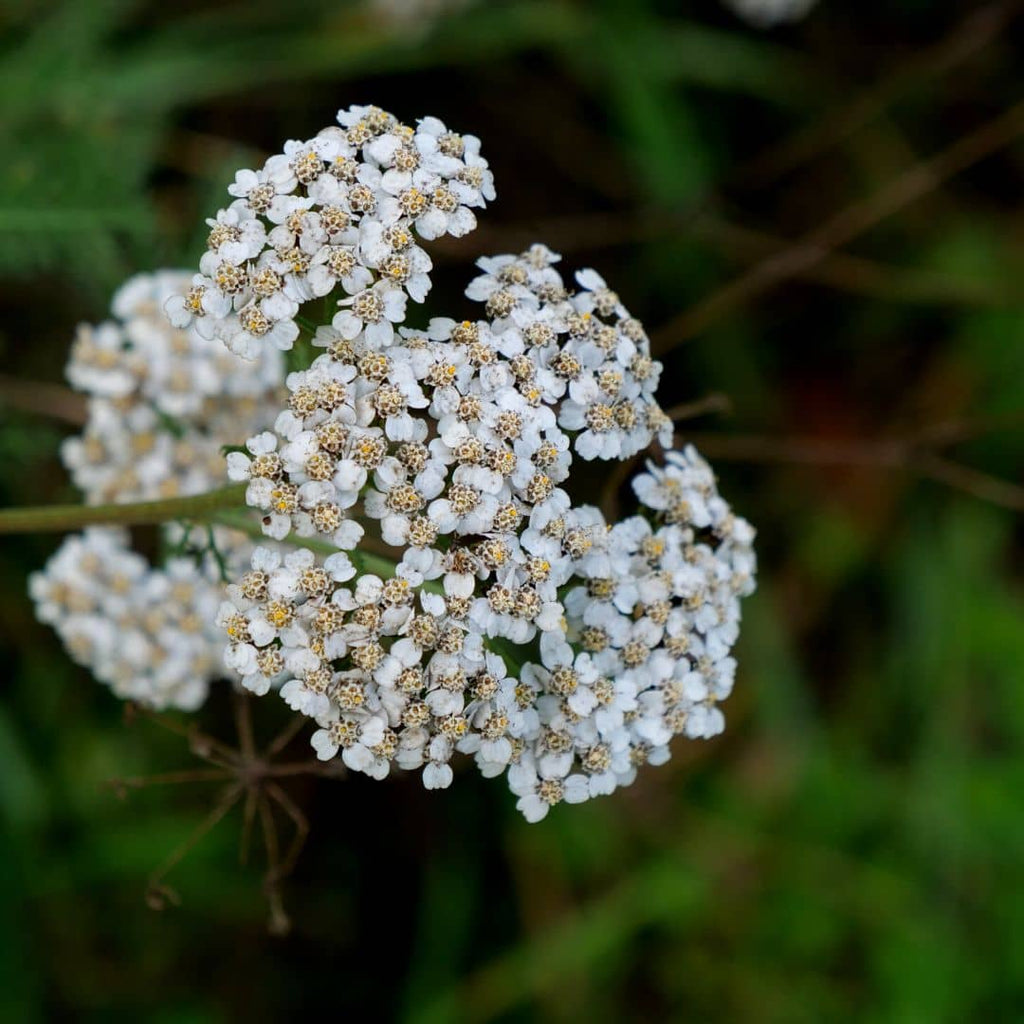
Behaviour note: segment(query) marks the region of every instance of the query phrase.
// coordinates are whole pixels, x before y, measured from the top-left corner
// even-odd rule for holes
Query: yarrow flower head
[[[396,156],[410,141],[389,116],[360,108],[341,119],[370,165],[391,163],[381,177],[353,177],[380,189],[360,220],[360,239],[345,270],[362,284],[310,340],[324,352],[287,379],[288,400],[271,429],[254,435],[228,459],[231,478],[247,483],[246,502],[260,512],[267,537],[301,545],[292,556],[257,548],[248,571],[231,586],[217,618],[229,637],[226,659],[253,694],[277,689],[288,705],[317,721],[312,743],[318,755],[381,779],[394,768],[419,770],[428,789],[450,785],[455,754],[468,754],[487,777],[505,773],[526,817],[537,821],[554,802],[587,800],[631,781],[639,764],[666,760],[671,736],[708,737],[723,727],[717,704],[731,688],[739,596],[753,589],[752,533],[717,495],[713,475],[692,449],[669,455],[664,468],[653,463],[635,484],[644,514],[610,527],[596,508],[573,506],[564,487],[574,460],[630,459],[655,442],[670,448],[673,428],[654,397],[660,373],[643,327],[595,270],[579,271],[571,288],[558,270],[559,256],[544,246],[482,260],[466,296],[484,307],[480,319],[434,318],[420,331],[404,324],[408,293],[381,273],[390,228],[397,222],[408,254],[414,230],[423,240],[468,228],[471,221],[448,200],[430,205],[418,174],[462,172],[477,151],[427,118],[403,167]],[[358,572],[366,542],[394,554],[387,572]],[[306,539],[338,549],[323,561],[300,547]],[[494,196],[488,178],[486,194],[452,193],[475,203]],[[289,158],[315,165],[316,146]]]
[[[235,201],[210,220],[207,249],[189,289],[167,300],[167,313],[176,327],[194,325],[203,336],[221,338],[231,350],[250,360],[266,349],[290,350],[299,334],[298,312],[308,300],[332,297],[338,306],[333,325],[345,339],[364,333],[371,344],[388,345],[395,336],[394,325],[404,319],[407,299],[422,303],[430,287],[431,259],[416,241],[464,235],[476,226],[474,211],[494,197],[493,178],[476,137],[452,132],[437,118],[424,118],[415,128],[374,106],[356,106],[338,112],[338,125],[326,128],[310,140],[289,142],[259,170],[240,170],[229,190]]]
[[[137,279],[118,294],[115,322],[83,333],[72,358],[71,380],[94,395],[85,437],[68,443],[65,457],[90,501],[118,501],[216,487],[212,453],[228,444],[227,474],[244,488],[267,542],[259,547],[216,526],[197,561],[152,569],[127,549],[125,536],[100,530],[73,541],[32,584],[41,617],[54,623],[74,654],[119,693],[158,705],[195,706],[216,674],[206,645],[211,619],[225,642],[224,666],[247,692],[274,694],[315,724],[310,741],[317,756],[381,780],[395,769],[418,771],[427,789],[448,787],[461,754],[487,777],[504,775],[526,819],[537,822],[557,803],[581,802],[632,782],[640,765],[667,761],[673,737],[710,738],[725,727],[719,706],[733,686],[741,599],[754,589],[753,529],[720,498],[712,471],[691,446],[673,451],[673,425],[655,398],[661,372],[643,326],[595,269],[562,277],[559,255],[539,243],[523,252],[482,258],[466,292],[476,315],[408,325],[409,302],[422,303],[430,288],[429,241],[467,233],[496,191],[477,138],[452,132],[434,117],[409,127],[377,107],[352,107],[312,140],[288,142],[258,170],[239,171],[229,191],[235,200],[213,218],[198,276]],[[649,449],[652,457],[632,483],[639,512],[615,524],[568,494],[573,461],[633,460]],[[299,311],[313,299],[326,299],[330,322],[312,325]],[[280,353],[303,336],[282,389]],[[121,628],[142,639],[123,652],[112,639]],[[107,566],[95,569],[97,548],[108,551]],[[167,536],[188,549],[179,527]],[[160,304],[171,326],[154,322]],[[183,637],[194,624],[203,641]]]

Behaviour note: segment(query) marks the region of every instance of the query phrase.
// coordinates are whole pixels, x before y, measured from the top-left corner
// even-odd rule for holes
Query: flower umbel
[[[310,741],[317,758],[381,780],[395,769],[418,771],[428,790],[450,786],[460,754],[487,777],[504,775],[526,820],[539,821],[556,803],[578,803],[632,783],[640,765],[666,762],[673,737],[711,738],[725,727],[720,706],[733,686],[741,599],[754,590],[753,530],[719,495],[713,472],[692,447],[674,450],[672,424],[655,399],[662,365],[652,358],[646,330],[593,268],[563,278],[559,255],[539,243],[520,253],[482,258],[466,292],[476,318],[434,317],[418,328],[406,323],[410,302],[423,303],[431,287],[429,241],[468,233],[496,191],[478,140],[429,117],[410,127],[377,107],[351,107],[311,140],[288,142],[258,170],[240,170],[229,189],[233,202],[213,216],[199,274],[133,278],[115,297],[115,322],[79,333],[68,376],[91,396],[87,430],[65,446],[66,462],[91,503],[213,490],[226,469],[258,516],[243,528],[267,539],[255,548],[245,534],[210,524],[197,545],[192,523],[164,528],[170,558],[156,569],[129,549],[127,534],[101,527],[69,541],[31,585],[41,618],[54,624],[73,655],[119,694],[158,707],[195,708],[224,671],[252,695],[274,694],[315,725]],[[638,513],[615,523],[569,495],[574,462],[630,461],[651,455],[632,483]],[[303,337],[283,386],[281,353]],[[226,636],[223,667],[210,652]],[[311,322],[310,307],[330,311]]]

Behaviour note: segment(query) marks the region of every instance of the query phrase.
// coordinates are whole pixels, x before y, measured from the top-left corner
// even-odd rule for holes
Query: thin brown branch
[[[304,762],[300,762],[268,766],[261,774],[266,778],[279,778],[303,775],[313,775],[328,778],[340,778],[346,776],[346,770],[343,763],[335,759],[330,761],[311,760]]]
[[[270,805],[266,796],[261,793],[258,800],[258,807],[267,855],[268,866],[264,876],[264,892],[268,903],[269,913],[268,929],[272,935],[285,935],[290,931],[291,923],[284,909],[280,883],[280,867],[281,863],[279,841]]]
[[[239,851],[239,863],[243,866],[247,864],[251,842],[252,833],[259,795],[258,789],[253,786],[247,787],[245,803],[243,810],[243,823]]]
[[[800,129],[788,139],[771,147],[746,165],[729,183],[741,187],[762,187],[804,165],[851,136],[903,95],[923,87],[976,56],[997,39],[1020,10],[1020,2],[1014,1],[988,4],[973,11],[937,44],[914,55],[901,58],[895,70],[858,95],[845,108],[828,110],[818,122]]]
[[[107,780],[105,784],[121,795],[128,789],[141,789],[151,785],[166,785],[211,781],[225,781],[233,777],[233,773],[226,768],[191,769],[161,773],[143,776],[127,777],[117,777]]]
[[[1024,131],[1024,101],[1020,101],[998,117],[960,139],[938,155],[915,166],[872,195],[845,208],[787,249],[764,260],[690,309],[677,316],[654,335],[654,350],[663,352],[703,331],[723,316],[774,287],[819,265],[831,251],[849,242],[934,189],[947,179],[1005,146]]]
[[[278,868],[278,878],[281,879],[290,875],[309,835],[310,829],[308,818],[281,787],[272,782],[266,782],[266,791],[269,797],[278,803],[295,825],[296,831],[287,851]]]
[[[848,440],[800,437],[779,438],[756,435],[723,435],[688,435],[685,440],[695,444],[702,453],[712,459],[759,463],[828,466],[858,466],[901,470],[938,482],[976,498],[1013,511],[1024,511],[1024,488],[941,456],[910,439]]]
[[[83,426],[87,417],[87,403],[85,397],[61,385],[44,382],[23,380],[7,375],[0,375],[0,406],[52,418],[76,426]]]
[[[113,781],[122,793],[130,786],[139,787],[149,782],[179,783],[206,780],[231,780],[214,807],[184,843],[180,845],[151,877],[146,899],[155,909],[180,901],[178,894],[162,880],[245,794],[238,858],[242,864],[247,863],[255,824],[258,819],[268,860],[262,883],[269,908],[269,929],[276,934],[285,934],[291,926],[282,901],[281,880],[291,872],[310,832],[308,819],[282,786],[270,780],[307,774],[334,778],[344,774],[344,766],[336,762],[326,763],[315,760],[274,765],[272,757],[285,748],[307,721],[297,714],[268,745],[264,753],[258,753],[252,718],[252,704],[246,692],[232,693],[234,722],[238,738],[238,750],[147,709],[132,705],[128,717],[137,712],[188,741],[194,755],[216,764],[224,760],[224,767],[173,772],[146,778]],[[296,829],[282,857],[281,841],[272,806],[278,805]]]
[[[915,443],[922,446],[943,447],[978,438],[994,431],[1017,427],[1024,425],[1024,410],[1016,410],[1008,412],[979,417],[961,417],[937,422],[921,428],[910,437]]]
[[[162,909],[167,901],[178,902],[176,893],[162,882],[163,878],[194,849],[198,842],[216,826],[232,808],[241,795],[242,788],[241,784],[233,784],[225,789],[221,797],[209,813],[182,844],[178,846],[156,871],[150,877],[147,890],[147,902],[155,909]]]
[[[126,717],[138,715],[147,719],[167,730],[188,740],[190,753],[201,759],[226,768],[236,768],[239,763],[238,752],[216,739],[202,732],[194,725],[184,726],[161,714],[136,704],[126,706]]]
[[[247,692],[236,688],[232,692],[232,702],[234,718],[242,762],[251,762],[255,756],[256,750],[252,721],[251,704]]]
[[[666,414],[674,422],[679,422],[714,413],[720,413],[727,414],[732,412],[733,406],[732,402],[728,395],[718,392],[713,392],[699,399],[686,403],[682,403],[665,410]]]
[[[1024,304],[1024,298],[1011,283],[985,282],[947,273],[894,266],[840,252],[832,252],[824,255],[820,263],[807,267],[798,276],[802,279],[844,292],[901,303],[1011,308]],[[712,216],[701,216],[692,223],[692,234],[719,247],[728,254],[745,261],[761,260],[772,257],[788,248],[791,242],[778,236],[740,226]]]
[[[599,506],[608,522],[617,522],[621,517],[621,505],[619,499],[619,493],[626,481],[633,474],[641,460],[647,457],[649,453],[645,451],[615,464],[609,472],[599,500]]]
[[[1024,487],[1017,485],[934,454],[923,454],[910,466],[927,478],[997,506],[1024,513]]]
[[[474,234],[471,245],[463,239],[440,239],[437,243],[445,257],[463,260],[472,256],[480,247],[490,251],[521,251],[539,239],[561,252],[588,251],[643,243],[673,236],[697,238],[715,246],[729,256],[747,263],[772,257],[793,245],[790,239],[740,226],[710,213],[676,214],[666,211],[623,211],[619,213],[582,214],[548,218],[500,227],[480,226]],[[826,253],[821,261],[798,272],[797,277],[840,291],[901,303],[980,306],[1000,308],[1020,306],[1023,302],[1019,289],[942,272],[902,267],[843,253]]]
[[[310,721],[308,717],[297,712],[286,727],[269,743],[264,752],[264,758],[269,761],[277,754],[284,750],[295,737]]]
[[[745,434],[689,433],[680,441],[694,444],[702,454],[711,459],[761,463],[779,463],[836,466],[870,466],[896,468],[902,467],[906,459],[907,445],[904,440],[852,440],[810,437],[775,437],[767,435]]]
[[[233,166],[260,166],[270,154],[260,149],[216,134],[181,128],[172,134],[167,145],[160,155],[161,161],[165,166],[200,179],[213,181],[219,185],[223,179],[225,168]]]

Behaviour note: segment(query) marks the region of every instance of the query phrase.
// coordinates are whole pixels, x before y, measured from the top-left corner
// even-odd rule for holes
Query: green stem
[[[395,560],[368,550],[357,549],[344,552],[360,573],[370,573],[387,580],[392,577],[397,564]],[[253,518],[228,512],[222,512],[211,517],[210,522],[236,530],[269,545],[273,541],[263,533],[258,522]],[[303,547],[326,556],[338,553],[342,550],[329,542],[315,538],[292,536],[288,541],[296,547]],[[425,589],[443,592],[443,588],[438,581],[428,581],[423,584]]]
[[[211,519],[211,513],[244,505],[245,484],[235,484],[199,495],[143,502],[87,506],[83,505],[62,505],[0,509],[0,534],[69,531],[93,525],[147,525],[182,519]]]

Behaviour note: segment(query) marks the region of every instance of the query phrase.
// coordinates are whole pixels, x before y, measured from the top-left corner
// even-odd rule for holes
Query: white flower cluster
[[[466,296],[483,307],[480,319],[432,318],[424,331],[405,327],[406,300],[424,301],[432,262],[418,242],[467,232],[495,190],[476,138],[452,133],[432,117],[410,128],[376,107],[352,107],[312,140],[288,143],[258,171],[240,171],[229,191],[236,200],[214,219],[199,275],[135,278],[115,298],[117,322],[80,333],[68,372],[73,383],[91,394],[86,434],[67,443],[64,457],[89,501],[122,501],[211,490],[220,483],[221,448],[249,438],[226,458],[229,477],[246,483],[246,500],[276,545],[258,548],[218,527],[207,546],[156,570],[129,550],[123,532],[97,529],[70,540],[31,584],[41,618],[53,623],[73,654],[119,694],[160,707],[196,707],[218,670],[210,623],[229,638],[223,661],[255,695],[277,690],[286,704],[317,722],[311,742],[321,760],[339,756],[350,769],[381,779],[394,768],[420,771],[427,789],[450,785],[455,754],[469,755],[484,776],[505,775],[528,821],[540,820],[556,802],[579,802],[632,782],[638,765],[666,761],[672,736],[711,737],[724,727],[718,704],[732,690],[741,598],[754,590],[753,530],[719,497],[712,472],[692,448],[672,452],[633,481],[641,513],[611,526],[596,507],[574,507],[565,487],[574,460],[627,460],[656,444],[670,450],[673,426],[654,398],[662,366],[652,359],[645,329],[594,270],[580,271],[570,289],[546,246],[480,260]],[[300,307],[319,297],[334,314],[309,340],[323,352],[280,385],[282,355],[298,338]],[[167,527],[164,538],[187,549],[189,536]]]
[[[736,665],[729,653],[739,634],[740,598],[754,592],[756,563],[752,547],[755,532],[745,520],[735,516],[717,491],[713,473],[691,446],[682,452],[668,451],[664,468],[651,464],[632,484],[644,512],[593,534],[591,547],[573,560],[573,585],[563,599],[567,614],[566,635],[545,634],[540,641],[541,661],[522,666],[521,679],[539,694],[536,703],[539,720],[526,748],[507,772],[511,789],[520,796],[518,807],[529,821],[540,820],[557,801],[579,802],[631,783],[640,764],[667,762],[671,737],[710,738],[723,730],[725,721],[717,704],[731,693]]]
[[[466,293],[469,298],[482,302],[491,321],[475,325],[488,334],[496,351],[512,362],[519,390],[531,405],[558,405],[558,427],[575,434],[574,449],[584,459],[627,459],[647,447],[656,438],[666,445],[671,443],[672,425],[653,398],[662,366],[651,359],[649,342],[642,324],[632,316],[597,272],[589,268],[575,275],[581,291],[571,294],[554,265],[561,257],[539,244],[518,256],[504,255],[477,261],[484,273],[471,282]]]
[[[88,396],[87,421],[81,435],[67,439],[62,446],[63,461],[88,504],[137,501],[202,493],[224,484],[223,445],[236,444],[271,420],[284,373],[280,353],[274,351],[253,362],[244,361],[195,331],[173,328],[163,313],[164,304],[189,284],[188,272],[167,270],[133,277],[117,291],[112,302],[113,319],[96,326],[82,324],[73,343],[66,373],[71,385]]]
[[[381,778],[394,766],[420,770],[429,789],[450,784],[455,751],[472,754],[484,775],[507,773],[526,816],[535,821],[551,803],[605,793],[630,780],[637,762],[665,759],[670,735],[713,736],[722,721],[714,703],[729,691],[739,596],[753,587],[749,527],[731,517],[706,466],[688,451],[638,482],[655,531],[640,517],[609,528],[596,508],[573,508],[564,488],[573,460],[630,459],[655,442],[670,446],[673,426],[654,398],[660,372],[643,327],[593,269],[580,272],[571,291],[556,267],[559,257],[541,244],[519,254],[481,259],[466,296],[484,306],[482,320],[432,319],[424,332],[404,327],[406,298],[422,301],[429,287],[430,258],[412,240],[466,233],[476,224],[471,209],[495,194],[476,138],[455,136],[430,117],[414,130],[374,107],[341,112],[341,124],[236,177],[236,202],[211,223],[210,244],[191,292],[168,303],[169,315],[247,355],[293,343],[300,304],[342,290],[338,313],[311,340],[326,352],[286,379],[288,403],[273,425],[227,457],[230,478],[247,483],[246,503],[262,512],[263,533],[278,541],[307,539],[335,550],[322,564],[306,547],[287,554],[257,548],[248,571],[231,586],[217,618],[229,637],[226,660],[254,694],[278,687],[285,702],[319,722],[312,744],[322,759],[340,755],[350,768]],[[366,572],[368,554],[382,547],[392,553],[377,573]]]
[[[522,535],[489,531],[451,547],[442,558],[444,578],[426,582],[404,562],[391,578],[357,573],[347,553],[336,552],[321,563],[306,549],[285,556],[257,548],[248,573],[232,586],[217,618],[230,637],[226,657],[252,692],[264,694],[276,683],[288,705],[318,721],[312,743],[321,759],[340,755],[350,768],[382,779],[392,768],[421,769],[427,788],[446,787],[454,778],[450,762],[456,752],[471,754],[485,777],[505,773],[526,818],[536,822],[558,801],[579,802],[633,781],[638,764],[665,762],[671,736],[711,737],[724,727],[717,705],[731,690],[736,662],[728,655],[739,631],[739,598],[754,590],[753,530],[718,495],[710,468],[689,448],[637,478],[633,486],[650,520],[638,515],[609,528],[597,509],[560,507],[534,517]]]
[[[171,707],[191,712],[206,699],[210,680],[224,675],[221,657],[223,636],[213,623],[224,591],[191,558],[173,558],[161,569],[152,569],[145,558],[131,550],[128,532],[116,528],[96,527],[66,539],[43,571],[31,575],[29,587],[38,618],[54,627],[73,660],[89,669],[99,681],[109,686],[116,696],[158,709]]]
[[[313,343],[329,349],[307,369],[288,376],[289,405],[270,430],[247,440],[248,452],[228,456],[231,479],[249,482],[246,502],[264,512],[264,531],[273,538],[321,536],[343,550],[356,546],[364,527],[348,516],[355,506],[365,520],[380,520],[383,542],[406,551],[402,569],[434,579],[459,555],[461,538],[488,534],[495,548],[490,568],[502,581],[524,560],[506,542],[527,526],[568,509],[568,496],[557,486],[568,476],[572,449],[584,459],[630,458],[657,439],[670,444],[672,424],[653,398],[661,367],[651,359],[646,333],[592,269],[576,275],[582,291],[571,295],[554,265],[558,257],[540,244],[521,255],[480,260],[485,273],[470,284],[468,295],[485,303],[489,321],[432,320],[425,335],[403,327],[385,342],[365,331],[350,339],[333,327],[319,329]]]
[[[816,4],[818,0],[723,0],[723,4],[754,27],[760,29],[769,29],[781,24],[798,21],[805,17]]]
[[[396,323],[404,319],[407,299],[422,303],[430,287],[431,259],[414,240],[464,235],[477,225],[473,210],[494,197],[493,179],[475,136],[455,134],[435,118],[424,118],[415,129],[376,107],[355,106],[338,113],[338,123],[306,141],[290,141],[259,170],[240,170],[228,192],[238,198],[211,220],[207,248],[190,291],[167,302],[167,314],[178,327],[194,324],[203,335],[222,339],[232,351],[251,359],[268,347],[289,350],[300,332],[295,318],[304,302],[342,292],[332,324],[345,339],[364,333],[371,345],[388,344]]]
[[[283,373],[280,354],[273,351],[254,363],[241,360],[215,341],[168,325],[162,306],[190,280],[186,272],[164,271],[132,278],[116,293],[112,306],[114,319],[96,327],[82,326],[73,345],[66,375],[74,387],[88,395],[88,419],[81,435],[66,440],[61,451],[66,465],[89,504],[120,503],[202,493],[224,485],[224,445],[236,445],[275,416]],[[39,619],[52,625],[73,657],[119,696],[157,708],[195,709],[204,701],[211,680],[225,675],[222,657],[223,638],[214,621],[223,595],[222,573],[243,572],[253,546],[242,533],[220,527],[190,530],[170,523],[162,531],[163,546],[179,552],[158,568],[131,549],[129,534],[118,528],[96,527],[66,539],[44,569],[29,580]]]

